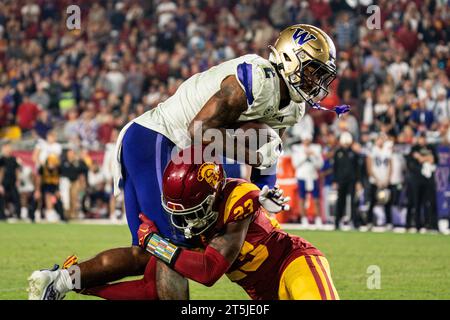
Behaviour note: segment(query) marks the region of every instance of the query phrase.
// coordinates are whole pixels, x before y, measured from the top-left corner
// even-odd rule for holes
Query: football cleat
[[[57,290],[56,285],[56,281],[60,275],[59,265],[55,264],[53,268],[49,270],[34,271],[28,279],[29,283],[28,292],[29,296],[28,297],[29,300],[62,300],[66,295]]]

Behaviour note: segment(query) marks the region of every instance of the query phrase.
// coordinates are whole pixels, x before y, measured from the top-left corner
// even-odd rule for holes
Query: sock
[[[59,275],[56,280],[55,285],[56,289],[60,292],[64,294],[74,289],[74,285],[71,278],[68,270],[64,269],[60,270],[58,270],[59,274]]]
[[[145,282],[143,278],[139,280],[125,281],[92,288],[84,290],[80,292],[81,294],[97,296],[108,300],[157,300],[156,286]]]
[[[97,296],[109,300],[158,300],[156,281],[156,257],[151,257],[145,269],[144,277],[139,280],[126,281],[85,289],[79,292],[82,294]]]

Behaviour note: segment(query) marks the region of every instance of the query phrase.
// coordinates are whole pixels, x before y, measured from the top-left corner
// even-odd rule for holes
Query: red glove
[[[152,233],[158,233],[158,230],[155,224],[143,214],[141,213],[139,216],[139,218],[142,222],[137,232],[139,241],[139,246],[143,247],[147,236]]]

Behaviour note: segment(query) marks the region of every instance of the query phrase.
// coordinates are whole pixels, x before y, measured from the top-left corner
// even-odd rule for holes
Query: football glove
[[[138,234],[139,246],[145,248],[145,241],[148,236],[153,233],[158,233],[158,230],[155,224],[143,214],[141,213],[139,216],[139,218],[142,222],[140,226],[139,227],[137,234]]]
[[[264,208],[270,213],[275,214],[281,211],[286,211],[290,209],[290,207],[287,203],[290,201],[290,197],[283,197],[283,190],[277,185],[271,190],[266,184],[260,192],[259,197],[259,201]]]

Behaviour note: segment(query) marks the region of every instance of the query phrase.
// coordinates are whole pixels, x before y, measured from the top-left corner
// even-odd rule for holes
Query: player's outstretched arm
[[[192,141],[207,144],[215,142],[214,134],[208,134],[207,130],[214,129],[221,133],[223,144],[215,146],[219,152],[224,155],[226,146],[231,145],[235,146],[233,154],[237,160],[238,155],[245,155],[245,159],[254,159],[250,157],[251,151],[244,145],[239,144],[234,137],[227,135],[226,128],[235,127],[237,121],[240,116],[248,107],[246,94],[239,84],[235,76],[231,75],[224,79],[221,84],[220,90],[211,97],[191,122],[189,126],[189,131]],[[251,164],[254,166],[260,165],[260,160],[258,156],[256,163]],[[226,139],[233,139],[233,144],[225,143]]]
[[[245,219],[227,224],[225,232],[214,237],[203,252],[194,251],[178,247],[171,243],[167,239],[163,239],[156,233],[152,233],[147,236],[144,245],[145,249],[161,260],[165,262],[173,269],[185,277],[208,286],[212,286],[229,268],[238,255],[244,242],[252,215]],[[162,247],[170,248],[162,254],[156,249]],[[167,252],[173,252],[170,256]]]

